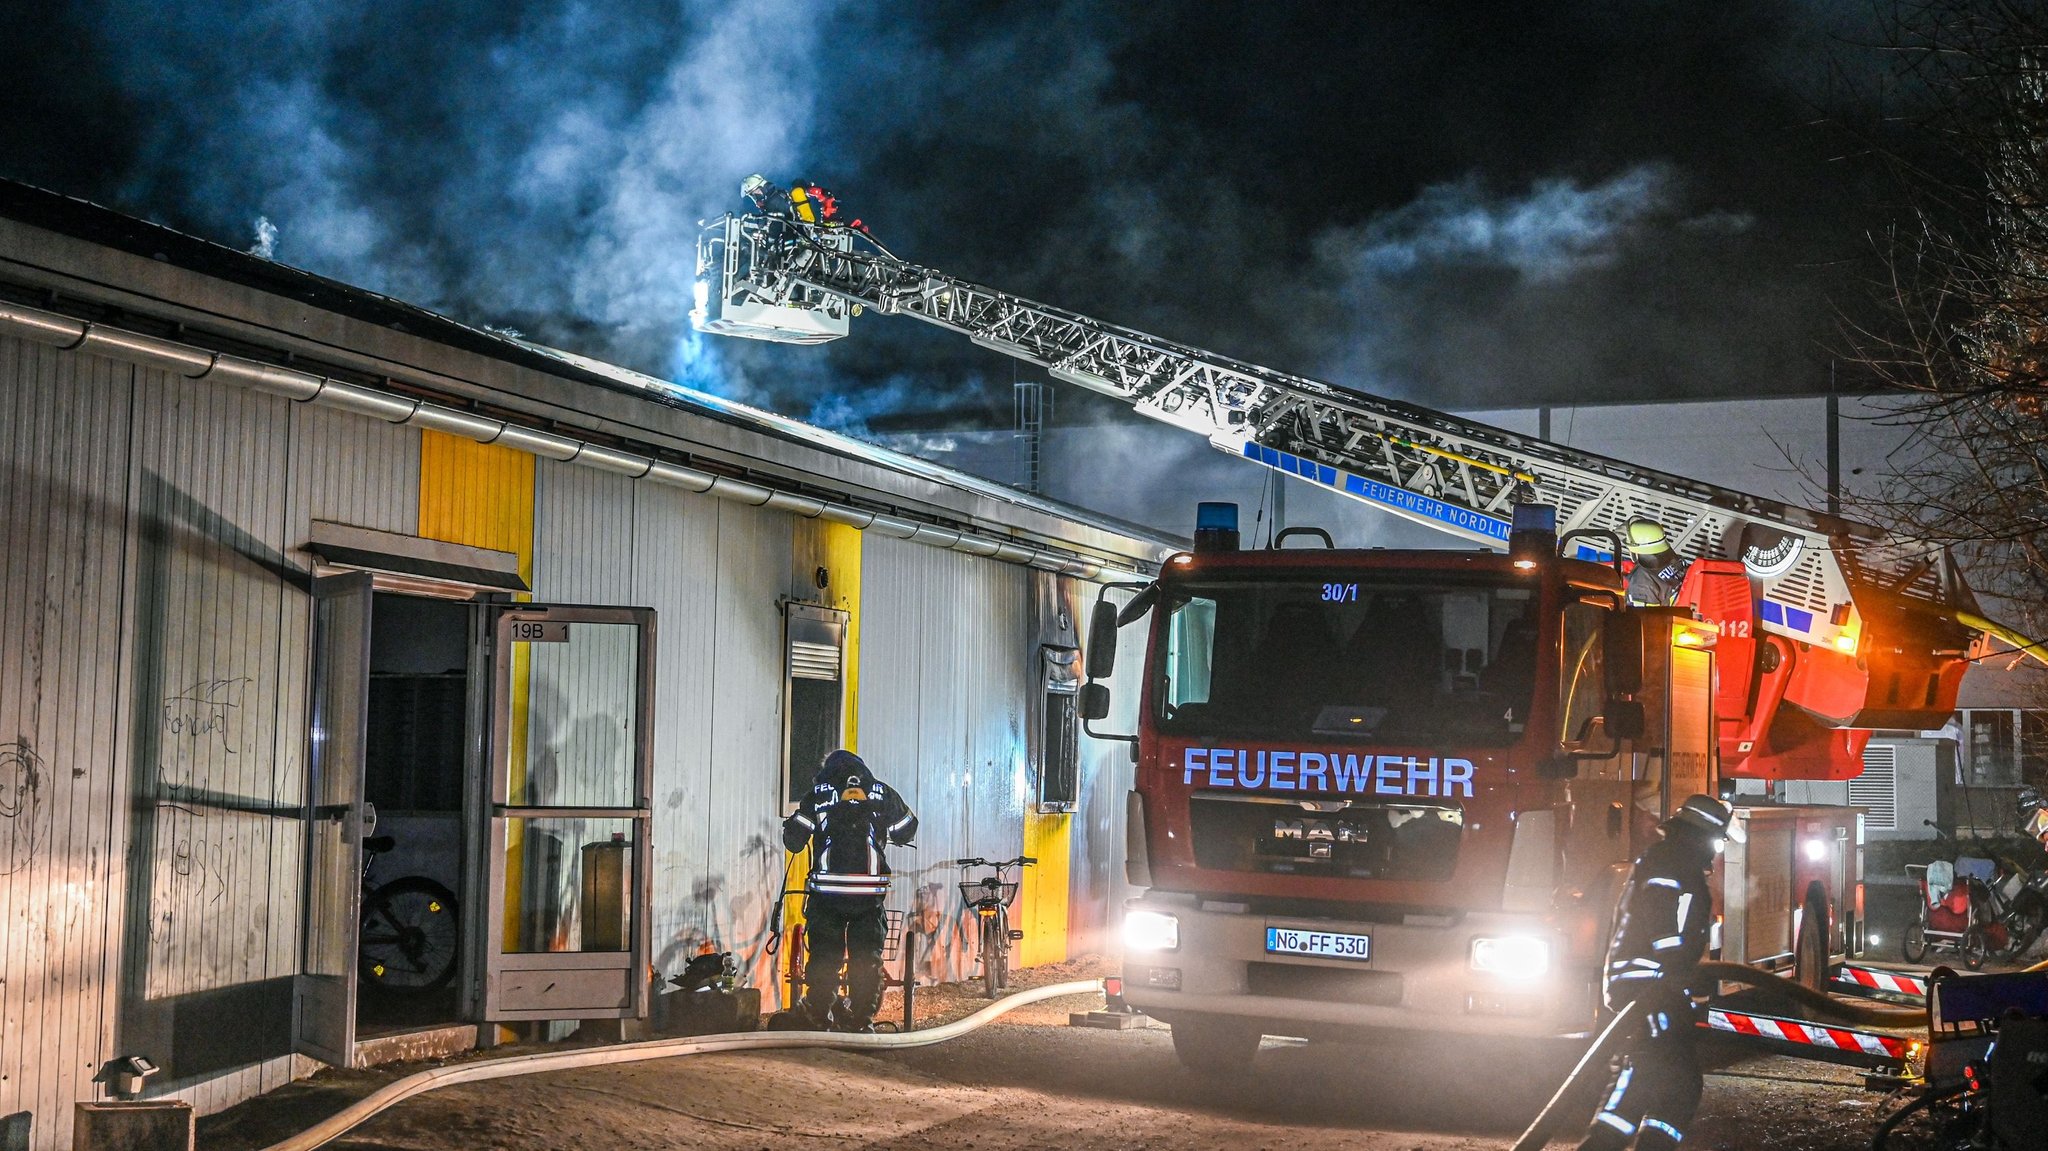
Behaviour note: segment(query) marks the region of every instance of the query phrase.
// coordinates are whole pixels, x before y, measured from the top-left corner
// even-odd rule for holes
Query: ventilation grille
[[[836,645],[794,640],[790,643],[790,675],[796,679],[823,680],[832,681],[840,678],[840,650]]]
[[[1895,745],[1874,743],[1866,746],[1863,755],[1863,772],[1848,782],[1848,804],[1866,809],[1865,828],[1874,831],[1893,831],[1897,829],[1896,749]]]
[[[1810,542],[1806,553],[1792,570],[1781,577],[1770,589],[1770,598],[1791,606],[1798,606],[1819,616],[1827,616],[1831,606],[1826,592],[1822,557]]]

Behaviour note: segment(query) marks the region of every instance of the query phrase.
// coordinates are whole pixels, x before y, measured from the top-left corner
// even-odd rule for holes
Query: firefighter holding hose
[[[1717,840],[1739,837],[1729,805],[1708,795],[1693,795],[1662,825],[1663,839],[1649,847],[1632,868],[1620,898],[1604,970],[1606,1004],[1618,1014],[1635,1014],[1639,1025],[1637,1042],[1614,1060],[1612,1076],[1580,1151],[1648,1151],[1678,1146],[1698,1104],[1703,1083],[1694,1045],[1698,967],[1706,952],[1713,912],[1709,878]]]

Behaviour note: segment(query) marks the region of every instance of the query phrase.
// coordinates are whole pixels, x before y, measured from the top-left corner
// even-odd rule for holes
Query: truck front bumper
[[[1148,951],[1126,946],[1123,995],[1130,1004],[1171,1024],[1176,1014],[1233,1017],[1258,1024],[1267,1033],[1326,1039],[1371,1030],[1427,1031],[1535,1038],[1585,1035],[1593,1025],[1597,1002],[1593,965],[1567,955],[1564,939],[1535,916],[1476,912],[1455,918],[1410,916],[1395,922],[1312,919],[1253,913],[1239,905],[1176,896],[1148,895],[1129,902],[1126,910],[1173,916],[1177,930],[1176,946]],[[1323,958],[1269,952],[1268,928],[1368,936],[1371,946],[1366,960]],[[1474,947],[1482,939],[1545,942],[1548,962],[1540,971],[1491,972],[1475,968]]]

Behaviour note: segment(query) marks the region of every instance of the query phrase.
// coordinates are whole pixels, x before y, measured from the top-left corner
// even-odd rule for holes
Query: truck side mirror
[[[1605,732],[1614,740],[1635,740],[1641,738],[1645,730],[1646,722],[1644,707],[1640,701],[1610,698],[1605,702]]]
[[[1118,628],[1118,610],[1116,605],[1105,599],[1097,601],[1091,617],[1087,648],[1085,654],[1085,670],[1090,680],[1108,678],[1114,671]]]
[[[1641,613],[1625,609],[1610,612],[1602,626],[1603,665],[1607,694],[1611,697],[1632,696],[1641,690],[1643,679],[1643,619]],[[1609,710],[1611,731],[1613,714]]]
[[[1085,721],[1101,720],[1107,718],[1110,708],[1110,692],[1106,685],[1096,682],[1082,684],[1078,690],[1076,704],[1079,717]]]

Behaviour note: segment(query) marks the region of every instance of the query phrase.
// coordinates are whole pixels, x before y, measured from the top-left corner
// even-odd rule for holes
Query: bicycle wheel
[[[1928,950],[1924,924],[1917,921],[1905,927],[1901,942],[1901,951],[1903,959],[1909,963],[1918,963],[1923,960]]]
[[[2012,941],[2009,957],[2016,960],[2025,955],[2048,926],[2048,905],[2037,892],[2029,890],[2020,893],[2014,900],[2008,920]]]
[[[1963,936],[1960,947],[1961,958],[1966,968],[1971,971],[1977,971],[1981,969],[1989,956],[1990,950],[1986,934],[1982,927],[1973,926],[1966,930]]]
[[[1007,911],[998,911],[996,931],[997,939],[997,992],[1007,991],[1008,987],[1008,955],[1011,944],[1007,921]]]
[[[359,978],[363,983],[399,993],[413,994],[436,991],[451,981],[458,959],[461,929],[458,904],[451,891],[439,883],[422,876],[406,876],[378,888],[366,897],[362,913],[359,946]]]
[[[981,917],[981,944],[984,990],[985,997],[991,999],[997,997],[1002,983],[1003,942],[996,914]]]

